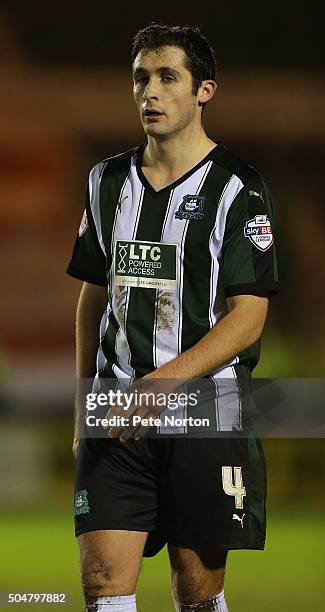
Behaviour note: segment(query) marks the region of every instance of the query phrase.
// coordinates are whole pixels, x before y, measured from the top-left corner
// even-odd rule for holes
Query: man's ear
[[[213,96],[214,95],[217,88],[217,83],[211,79],[212,80],[206,80],[202,81],[202,83],[198,91],[198,102],[199,106],[201,106],[209,101]]]

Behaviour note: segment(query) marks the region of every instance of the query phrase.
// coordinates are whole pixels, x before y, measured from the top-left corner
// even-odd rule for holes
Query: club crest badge
[[[75,515],[77,515],[86,514],[90,512],[90,509],[87,494],[88,496],[87,490],[81,490],[76,493],[75,498]]]
[[[207,197],[204,196],[191,195],[189,194],[184,196],[182,201],[178,209],[175,214],[176,219],[198,220],[202,220],[204,216],[203,208]]]
[[[88,220],[86,210],[84,210],[80,225],[78,234],[80,238],[83,234],[84,234],[88,227]]]
[[[256,215],[254,218],[246,222],[244,229],[244,236],[250,240],[252,244],[256,247],[261,251],[265,251],[272,246],[274,240],[271,225],[267,215]]]

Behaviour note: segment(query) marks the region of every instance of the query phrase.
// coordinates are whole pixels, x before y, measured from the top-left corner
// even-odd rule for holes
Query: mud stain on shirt
[[[175,303],[173,298],[173,294],[166,293],[158,297],[157,310],[157,326],[161,331],[161,329],[172,330],[175,325],[176,319],[176,308]]]

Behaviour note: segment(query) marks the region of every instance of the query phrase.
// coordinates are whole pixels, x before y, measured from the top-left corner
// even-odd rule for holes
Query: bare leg
[[[171,545],[168,546],[171,569],[171,580],[173,593],[175,601],[186,605],[196,604],[217,596],[223,590],[224,582],[227,551],[220,549],[191,549],[178,547]]]
[[[140,569],[142,554],[147,536],[147,532],[116,530],[100,530],[82,534],[78,538],[80,550],[80,567],[82,583],[86,605],[92,603],[97,597],[108,596],[121,596],[134,594],[135,592]]]

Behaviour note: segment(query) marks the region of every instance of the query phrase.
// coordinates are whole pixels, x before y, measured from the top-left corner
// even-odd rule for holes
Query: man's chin
[[[159,139],[163,139],[167,137],[168,137],[169,133],[167,131],[160,128],[160,129],[156,126],[145,126],[144,129],[146,135],[149,136]]]

